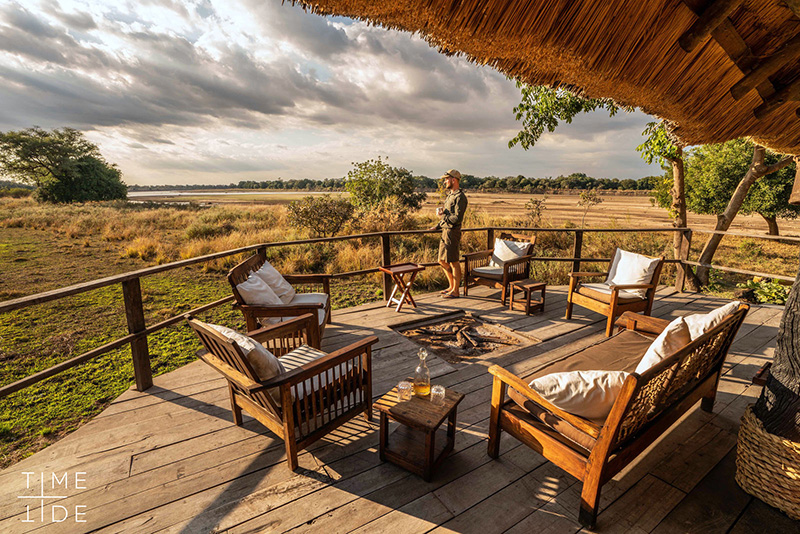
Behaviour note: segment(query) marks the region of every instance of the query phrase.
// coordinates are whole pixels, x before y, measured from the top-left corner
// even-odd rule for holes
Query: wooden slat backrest
[[[208,327],[203,323],[194,319],[190,318],[188,322],[197,335],[208,352],[217,358],[255,382],[259,382],[260,380],[239,346],[218,332]],[[249,397],[260,406],[280,420],[280,407],[268,393],[262,391],[251,393],[239,387],[233,382],[229,380],[229,384],[238,392]]]
[[[633,437],[646,425],[672,406],[713,372],[717,372],[722,364],[735,335],[743,321],[749,307],[743,305],[713,329],[638,377],[637,384],[620,424],[616,440],[616,444],[621,444]]]
[[[247,280],[251,272],[256,271],[262,267],[266,261],[266,254],[262,251],[248,258],[231,269],[228,274],[227,278],[232,288],[235,300],[239,304],[246,304],[244,300],[239,293],[236,286]]]

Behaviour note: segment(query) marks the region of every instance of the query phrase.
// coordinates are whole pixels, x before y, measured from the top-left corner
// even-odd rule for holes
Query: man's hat
[[[445,174],[440,177],[442,178],[446,178],[448,177],[453,178],[460,181],[461,177],[461,173],[457,170],[453,169],[449,170],[445,173]]]

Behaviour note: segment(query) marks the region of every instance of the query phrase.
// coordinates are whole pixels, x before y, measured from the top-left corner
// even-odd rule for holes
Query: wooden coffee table
[[[544,312],[546,287],[546,283],[538,282],[531,279],[526,279],[512,282],[510,289],[511,296],[510,297],[509,309],[513,310],[515,307],[514,295],[516,291],[523,291],[525,301],[517,303],[517,307],[521,307],[525,312],[527,316],[533,311],[538,309]],[[533,291],[541,291],[541,300],[531,299]]]
[[[430,396],[424,397],[412,396],[411,400],[399,402],[396,387],[377,401],[374,405],[380,413],[380,460],[389,461],[419,475],[426,481],[430,481],[433,471],[454,447],[457,407],[465,395],[447,388],[443,405],[438,406],[431,403]],[[390,436],[388,430],[389,417],[401,424]],[[447,418],[447,430],[439,428]]]
[[[410,292],[414,280],[418,273],[424,270],[425,266],[414,263],[404,263],[391,265],[380,266],[379,270],[384,273],[390,275],[395,285],[386,305],[387,307],[397,303],[396,312],[400,311],[404,303],[409,302],[413,307],[417,307]],[[408,279],[404,279],[406,275],[410,275]],[[394,297],[400,292],[399,297]]]

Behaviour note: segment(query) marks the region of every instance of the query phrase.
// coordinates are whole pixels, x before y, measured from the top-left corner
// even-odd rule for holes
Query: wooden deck
[[[506,435],[499,460],[491,460],[485,453],[491,379],[485,367],[496,362],[521,375],[602,335],[604,317],[577,307],[573,321],[564,322],[565,289],[549,288],[546,312],[529,316],[501,308],[496,291],[476,290],[471,297],[445,301],[437,294],[419,295],[417,310],[407,306],[398,314],[378,303],[333,312],[334,323],[326,332],[323,348],[330,350],[346,345],[359,335],[376,334],[380,340],[374,359],[374,391],[377,397],[414,371],[417,346],[390,328],[398,323],[465,309],[532,337],[529,345],[482,360],[451,364],[432,356],[430,364],[433,381],[467,394],[459,409],[455,450],[429,482],[378,459],[377,416],[372,424],[358,418],[301,454],[297,473],[287,470],[283,443],[249,417],[242,428],[232,425],[226,385],[200,361],[155,379],[156,386],[143,394],[129,389],[93,420],[63,440],[0,473],[0,531],[5,532],[272,532],[352,532],[564,533],[582,531],[577,521],[580,486],[572,477]],[[603,488],[598,532],[706,532],[797,532],[800,525],[741,491],[733,480],[736,433],[743,410],[760,392],[749,381],[760,366],[772,358],[782,308],[753,306],[729,354],[713,415],[700,411],[699,404],[632,465]],[[652,315],[669,317],[708,310],[721,304],[719,299],[661,289]],[[85,523],[75,523],[75,505],[80,507]],[[53,504],[57,520],[68,514],[64,522],[52,523]],[[75,472],[84,481],[75,489]],[[52,472],[60,479],[53,490]],[[68,473],[67,488],[60,481]],[[46,516],[41,522],[41,502]]]

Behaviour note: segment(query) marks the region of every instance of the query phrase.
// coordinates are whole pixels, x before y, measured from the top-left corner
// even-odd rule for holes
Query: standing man
[[[442,176],[445,188],[448,192],[443,207],[439,207],[436,212],[440,219],[439,223],[430,230],[442,230],[438,256],[438,261],[446,274],[449,284],[448,289],[442,292],[444,298],[458,298],[462,274],[461,265],[459,261],[460,251],[461,229],[462,223],[468,204],[467,197],[460,188],[461,173],[452,168]]]

